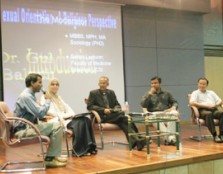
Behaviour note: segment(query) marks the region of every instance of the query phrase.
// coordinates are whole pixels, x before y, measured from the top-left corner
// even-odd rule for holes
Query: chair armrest
[[[195,123],[193,124],[197,123],[198,118],[199,120],[200,115],[197,107],[193,106],[189,106],[191,110],[191,119],[192,123]]]
[[[34,130],[38,136],[41,136],[41,134],[39,130],[34,124],[27,120],[22,118],[16,117],[7,117],[7,120],[14,121],[20,121],[31,127],[33,130],[34,128]]]
[[[91,112],[93,114],[94,118],[92,118],[97,120],[97,123],[101,123],[101,118],[98,113],[97,111],[93,110],[89,110],[89,112]],[[88,98],[85,98],[84,100],[87,105],[88,102]],[[94,124],[94,119],[93,122]]]
[[[192,111],[194,114],[194,116],[199,118],[200,115],[197,107],[193,106],[190,106],[192,110]]]
[[[35,130],[33,131],[37,134],[35,136],[19,138],[14,137],[14,133],[8,133],[4,134],[3,139],[4,144],[5,144],[11,147],[17,147],[31,144],[38,143],[43,143],[47,145],[50,143],[50,138],[46,136],[42,135],[41,134],[39,130],[34,124],[27,120],[22,118],[16,117],[7,117],[5,120],[5,122],[9,122],[10,125],[12,122],[13,121],[20,121],[28,126],[29,126],[30,129]],[[10,131],[9,129],[8,131]]]
[[[90,111],[93,115],[97,121],[97,123],[101,123],[101,119],[97,111],[94,110],[90,110]]]
[[[190,107],[191,111],[191,119],[193,123],[196,123],[197,122],[196,119],[199,119],[200,115],[197,107],[195,106],[191,106],[190,104],[188,106]],[[187,98],[189,103],[191,103],[190,102],[191,94],[187,94]]]

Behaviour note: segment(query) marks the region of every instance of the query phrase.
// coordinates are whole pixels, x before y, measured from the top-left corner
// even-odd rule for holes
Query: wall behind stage
[[[162,79],[162,88],[172,93],[179,103],[179,108],[181,115],[181,120],[190,120],[190,112],[186,95],[197,88],[197,79],[204,75],[204,61],[203,40],[202,13],[194,13],[171,10],[167,10],[156,8],[133,6],[123,6],[124,47],[126,83],[126,92],[131,111],[141,111],[140,102],[142,97],[150,85],[150,79],[154,76],[159,75]]]
[[[125,70],[125,80],[126,96],[129,103],[131,111],[141,111],[140,105],[141,97],[148,88],[150,83],[150,78],[156,75],[161,76],[163,81],[162,85],[163,89],[170,91],[179,103],[179,109],[181,113],[182,120],[190,120],[190,112],[187,104],[186,95],[197,88],[197,81],[198,77],[203,76],[204,72],[203,33],[202,21],[203,15],[202,13],[176,11],[172,10],[167,10],[160,8],[154,8],[139,6],[127,5],[122,7],[123,25],[124,64]],[[111,84],[116,82],[110,81]]]

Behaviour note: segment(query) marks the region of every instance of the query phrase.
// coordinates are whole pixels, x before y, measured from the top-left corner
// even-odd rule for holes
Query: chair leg
[[[191,136],[190,139],[198,141],[202,141],[204,139],[211,138],[213,136],[211,135],[202,135],[200,136]]]
[[[65,133],[66,147],[67,152],[67,156],[70,157],[70,152],[68,140],[67,134]]]
[[[125,142],[116,141],[112,140],[111,142],[114,146],[116,144],[125,145],[129,145],[129,143]]]
[[[197,129],[198,135],[197,136],[193,136],[189,137],[193,140],[200,141],[202,141],[203,137],[202,139],[201,126],[199,120],[200,119],[196,119]]]
[[[97,144],[97,148],[100,149],[104,149],[104,141],[103,136],[102,127],[100,123],[98,125],[100,136],[100,145],[98,146]]]
[[[100,145],[97,145],[98,150],[99,149],[103,149],[102,150],[104,149],[104,145],[107,144],[114,144],[112,145],[118,144],[125,145],[129,145],[129,143],[122,142],[116,141],[113,140],[108,142],[104,142],[103,133],[102,127],[101,124],[98,124],[100,136]]]
[[[6,173],[19,172],[26,172],[35,171],[44,170],[46,169],[45,160],[44,150],[43,143],[41,139],[41,137],[39,137],[40,141],[40,148],[42,156],[42,160],[28,161],[10,161],[6,162],[1,166],[0,167],[0,172]],[[6,170],[7,166],[11,165],[9,166],[16,165],[20,165],[22,164],[28,164],[29,167],[24,168],[20,168],[16,167],[15,169],[7,169]],[[39,167],[30,167],[30,164],[38,163],[42,165]]]
[[[9,161],[5,163],[0,167],[0,172],[8,173],[15,172],[24,172],[33,171],[44,170],[46,169],[45,164],[45,162],[43,161]],[[29,167],[31,163],[32,164],[35,163],[41,163],[41,167],[30,168],[32,167],[19,169],[18,168],[14,169],[5,169],[8,165],[12,165],[15,164],[13,165],[19,164],[17,165],[22,164],[29,164]]]
[[[73,149],[69,147],[69,143],[67,134],[65,130],[64,129],[64,134],[66,146],[66,149],[61,150],[66,152],[68,157],[72,157],[72,151]]]
[[[195,140],[200,142],[201,141],[204,139],[206,139],[212,137],[212,135],[202,135],[201,126],[200,122],[198,121],[200,120],[196,120],[197,124],[197,129],[198,135],[196,136],[191,136],[190,139]]]

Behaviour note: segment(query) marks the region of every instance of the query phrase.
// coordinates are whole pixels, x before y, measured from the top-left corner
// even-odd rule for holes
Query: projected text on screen
[[[34,72],[41,74],[44,80],[44,87],[48,80],[54,78],[58,78],[62,85],[61,90],[63,97],[69,103],[74,103],[78,105],[88,94],[91,89],[97,88],[97,82],[99,77],[104,75],[108,76],[111,82],[114,82],[112,88],[119,92],[116,94],[124,100],[123,54],[122,49],[121,11],[119,6],[104,4],[87,3],[73,0],[55,1],[45,0],[40,3],[36,0],[28,0],[12,1],[2,0],[1,16],[2,30],[2,54],[4,86],[4,92],[5,100],[12,103],[24,88],[24,82],[25,78],[29,73]],[[68,92],[70,88],[75,89],[72,93],[76,98],[71,98]],[[78,89],[81,89],[82,93],[78,92]]]

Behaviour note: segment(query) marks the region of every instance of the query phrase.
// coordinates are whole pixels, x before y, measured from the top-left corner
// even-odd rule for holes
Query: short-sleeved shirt
[[[202,104],[215,104],[220,100],[221,100],[217,94],[213,91],[209,90],[207,90],[204,92],[203,92],[198,89],[198,90],[193,91],[191,95],[190,102],[190,103],[192,102],[196,102]]]

